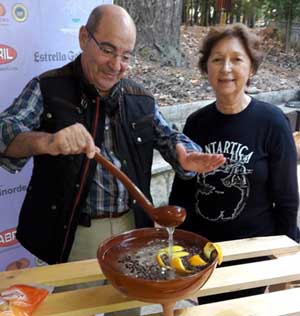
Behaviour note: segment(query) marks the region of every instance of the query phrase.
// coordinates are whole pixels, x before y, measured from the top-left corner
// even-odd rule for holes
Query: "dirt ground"
[[[161,106],[193,102],[199,100],[211,99],[214,95],[212,90],[206,78],[200,72],[197,67],[199,49],[201,40],[209,28],[194,26],[192,27],[182,27],[181,34],[181,50],[183,54],[184,66],[178,67],[163,66],[158,63],[152,62],[148,62],[137,59],[129,71],[129,76],[152,91]],[[257,29],[256,32],[263,38],[265,57],[263,62],[258,72],[253,78],[248,91],[252,93],[259,92],[293,89],[300,89],[300,53],[291,49],[287,55],[284,51],[283,46],[280,42],[276,40],[276,33],[271,29]]]

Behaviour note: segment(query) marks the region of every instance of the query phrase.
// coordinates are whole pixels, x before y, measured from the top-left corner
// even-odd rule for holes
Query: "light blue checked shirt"
[[[5,151],[6,148],[19,133],[35,130],[39,128],[40,124],[40,117],[43,112],[43,99],[38,78],[34,78],[26,86],[18,98],[16,98],[10,107],[0,114],[0,153]],[[92,215],[102,215],[106,212],[122,212],[128,208],[128,192],[121,182],[114,177],[110,172],[101,165],[97,164],[96,172],[83,211]],[[177,173],[184,177],[193,177],[196,173],[183,171],[178,162],[175,147],[177,143],[182,143],[185,147],[187,151],[201,151],[201,148],[181,133],[174,131],[155,106],[154,125],[155,131],[154,148],[160,151],[165,160],[169,162]],[[110,161],[120,169],[122,165],[113,152],[113,147],[110,120],[106,117],[103,143],[101,147],[102,154]],[[0,166],[13,173],[16,173],[21,170],[30,158],[17,159],[4,157],[0,155]]]

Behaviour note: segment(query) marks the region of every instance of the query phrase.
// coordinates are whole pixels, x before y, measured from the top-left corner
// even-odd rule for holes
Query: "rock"
[[[247,87],[245,92],[249,94],[257,94],[261,92],[262,91],[254,86],[250,86],[248,87]]]

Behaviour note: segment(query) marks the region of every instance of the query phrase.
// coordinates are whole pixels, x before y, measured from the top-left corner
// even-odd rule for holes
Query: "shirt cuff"
[[[0,166],[4,168],[7,171],[14,174],[20,172],[22,169],[26,164],[30,158],[19,158],[1,157],[0,155]]]

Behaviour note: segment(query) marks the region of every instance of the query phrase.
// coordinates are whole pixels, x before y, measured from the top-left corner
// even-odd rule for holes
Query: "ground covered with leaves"
[[[192,27],[182,27],[181,34],[181,50],[183,54],[183,66],[179,67],[164,66],[157,62],[151,62],[137,59],[129,71],[129,76],[152,91],[161,106],[193,102],[200,100],[211,99],[215,96],[205,76],[201,74],[197,67],[199,46],[203,37],[207,32],[209,28],[194,26]],[[265,28],[255,30],[263,39],[265,55],[264,61],[258,72],[252,79],[248,92],[253,93],[291,89],[299,89],[300,85],[300,53],[292,49],[286,54],[283,46],[277,39],[276,32],[272,29]]]

